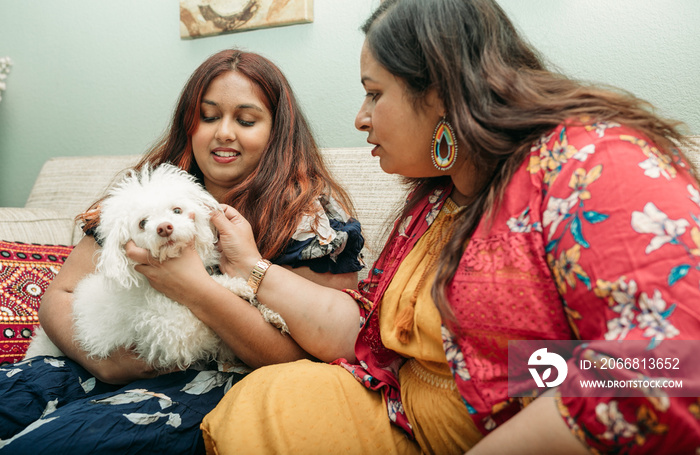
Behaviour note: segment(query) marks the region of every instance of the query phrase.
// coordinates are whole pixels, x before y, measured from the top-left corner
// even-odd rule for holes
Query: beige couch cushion
[[[324,157],[330,171],[351,197],[357,213],[357,217],[361,224],[365,238],[365,249],[363,253],[367,268],[360,274],[364,278],[369,268],[380,253],[395,213],[403,203],[406,191],[398,176],[387,174],[381,170],[378,159],[370,157],[371,148],[345,148],[323,149]]]
[[[28,198],[26,208],[39,214],[43,211],[55,211],[60,214],[55,233],[44,237],[35,233],[25,234],[23,238],[33,238],[32,243],[53,244],[55,238],[64,238],[64,229],[68,229],[68,239],[60,244],[75,244],[84,236],[75,220],[76,216],[86,210],[94,202],[104,195],[105,191],[121,172],[135,165],[141,156],[135,155],[119,156],[59,157],[47,160],[40,172]],[[15,241],[25,241],[18,237]]]
[[[49,159],[43,166],[28,198],[26,207],[64,210],[76,215],[87,209],[90,204],[101,197],[108,184],[112,182],[119,171],[124,170],[134,165],[139,159],[139,155],[126,155],[122,156],[63,157]]]
[[[694,165],[696,169],[700,170],[700,135],[695,136],[688,136],[689,141],[691,142],[691,146],[689,148],[685,148],[684,152],[686,156]]]
[[[73,218],[62,211],[54,209],[32,208],[2,208],[0,220],[0,240],[17,242],[62,245],[73,245],[74,231],[74,225]]]

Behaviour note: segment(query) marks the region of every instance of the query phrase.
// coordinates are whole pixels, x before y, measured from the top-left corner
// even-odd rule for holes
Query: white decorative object
[[[0,60],[0,102],[2,99],[2,94],[6,87],[6,83],[5,81],[10,71],[10,67],[12,66],[12,60],[8,57],[2,57]]]

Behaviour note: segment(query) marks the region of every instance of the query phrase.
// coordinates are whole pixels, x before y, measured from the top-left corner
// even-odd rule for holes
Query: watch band
[[[247,284],[252,288],[253,294],[257,294],[259,286],[263,279],[268,269],[272,264],[269,260],[264,259],[260,259],[256,264],[252,270],[249,278]]]

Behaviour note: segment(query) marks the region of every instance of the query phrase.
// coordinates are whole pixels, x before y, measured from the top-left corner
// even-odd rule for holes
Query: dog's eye
[[[182,209],[178,207],[176,207],[173,209],[173,213],[177,214],[181,214],[182,213]]]
[[[148,220],[144,219],[139,222],[139,228],[143,230],[144,230],[146,225],[147,221]]]

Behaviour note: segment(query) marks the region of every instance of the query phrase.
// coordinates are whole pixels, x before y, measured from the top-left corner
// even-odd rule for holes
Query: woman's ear
[[[425,104],[426,108],[430,113],[434,113],[440,118],[446,117],[447,113],[444,103],[442,99],[439,95],[437,89],[432,88],[428,90],[425,96]]]

